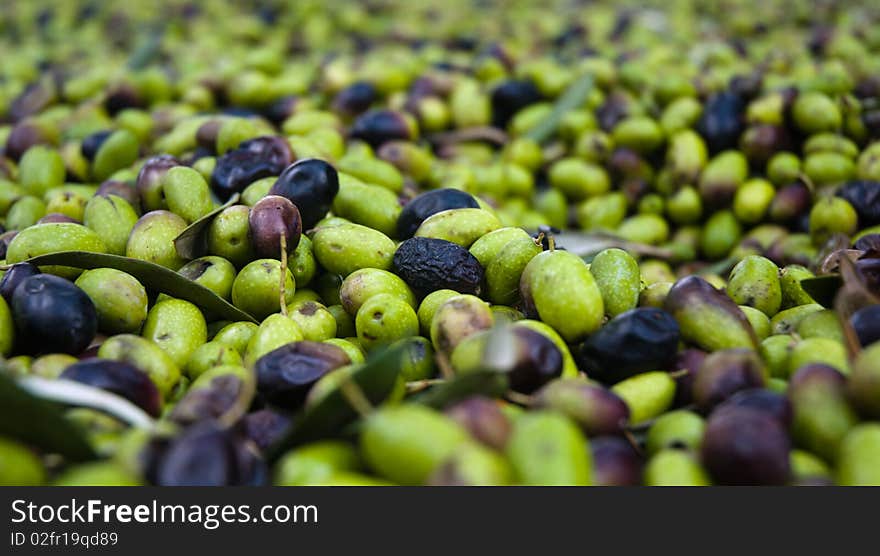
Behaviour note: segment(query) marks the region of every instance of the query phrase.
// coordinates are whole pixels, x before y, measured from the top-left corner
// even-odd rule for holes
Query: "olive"
[[[507,443],[512,427],[510,420],[503,411],[499,402],[484,397],[474,396],[463,400],[445,410],[446,415],[470,432],[471,436],[480,442],[499,451],[503,451]]]
[[[790,473],[790,440],[784,428],[776,418],[763,411],[745,407],[731,407],[723,411],[716,411],[708,420],[701,450],[703,463],[717,483],[731,485],[781,485],[788,481]]]
[[[9,245],[18,233],[18,230],[10,230],[0,234],[0,256],[2,259],[6,259]]]
[[[0,281],[0,295],[10,304],[12,300],[13,293],[17,286],[26,279],[35,275],[40,274],[40,269],[36,266],[26,262],[21,262],[13,265],[7,270]]]
[[[88,295],[69,281],[53,275],[39,274],[27,278],[20,283],[13,293],[11,306],[18,335],[24,351],[31,354],[50,353],[66,353],[75,355],[83,351],[95,336],[97,329],[97,315],[95,307]]]
[[[864,307],[856,311],[850,318],[850,323],[857,335],[861,346],[866,347],[875,342],[880,341],[880,304],[877,304]],[[0,293],[3,293],[3,282],[0,282]]]
[[[393,271],[404,280],[417,295],[422,297],[436,290],[449,289],[462,293],[476,294],[480,292],[485,271],[476,258],[466,249],[452,242],[436,238],[414,237],[400,243],[392,259]]]
[[[240,425],[245,436],[264,452],[279,440],[287,430],[291,423],[291,418],[280,412],[269,409],[262,409],[257,411],[247,414],[242,420]]]
[[[13,160],[17,162],[31,146],[42,144],[48,144],[52,142],[47,132],[40,126],[30,121],[25,120],[17,123],[11,130],[6,140],[4,150],[4,154]]]
[[[280,258],[281,242],[283,236],[287,253],[292,253],[299,243],[302,229],[300,214],[296,206],[286,198],[276,195],[269,195],[259,200],[250,210],[249,219],[249,232],[251,241],[258,256],[262,258]]]
[[[590,439],[589,448],[592,453],[593,477],[594,484],[598,486],[637,486],[641,484],[642,472],[644,463],[640,455],[626,439],[615,436],[603,436]]]
[[[880,224],[880,182],[876,181],[861,180],[847,182],[837,190],[836,195],[843,198],[849,202],[858,214],[859,226],[863,228]]]
[[[710,354],[705,358],[697,373],[693,386],[693,392],[694,400],[700,409],[707,412],[739,391],[764,386],[764,367],[763,363],[753,350],[737,348],[717,351]]]
[[[461,190],[447,188],[428,191],[417,196],[404,206],[397,219],[397,234],[402,239],[411,238],[422,223],[426,219],[434,214],[447,210],[458,208],[479,208],[479,205],[472,195]]]
[[[562,373],[563,361],[562,354],[553,341],[543,334],[527,328],[511,328],[516,340],[514,351],[513,365],[506,369],[508,379],[511,389],[517,392],[529,394],[533,392]]]
[[[132,85],[122,84],[108,92],[103,103],[105,109],[110,116],[115,116],[120,112],[126,109],[133,108],[140,108],[144,107],[144,100]]]
[[[366,111],[377,100],[378,96],[376,89],[371,83],[364,81],[358,81],[348,86],[337,93],[332,102],[332,106],[335,111],[349,117],[354,117]]]
[[[541,100],[542,96],[535,84],[526,80],[509,80],[503,82],[494,88],[491,94],[492,116],[492,123],[495,127],[504,128],[513,116],[522,109]]]
[[[137,188],[127,182],[110,179],[105,181],[100,185],[95,193],[95,196],[106,197],[113,195],[123,199],[134,208],[139,208],[141,203],[140,196]],[[162,188],[157,181],[156,187]]]
[[[81,154],[89,161],[93,161],[99,149],[110,136],[113,132],[109,130],[103,130],[91,134],[82,140],[81,147]]]
[[[338,173],[334,167],[322,160],[315,158],[299,160],[285,169],[269,190],[268,195],[278,195],[288,199],[299,209],[303,230],[309,230],[327,214],[339,189]]]
[[[340,347],[324,343],[307,341],[299,341],[284,345],[264,355],[258,359],[255,366],[258,392],[271,403],[287,409],[295,409],[302,405],[311,386],[330,371],[350,363],[350,359]]]
[[[74,381],[105,390],[125,398],[141,408],[150,415],[157,417],[161,410],[161,396],[155,384],[145,372],[126,362],[94,358],[88,358],[75,363],[65,368],[59,378]]]
[[[714,410],[718,412],[737,407],[749,408],[764,412],[773,417],[787,430],[790,426],[792,421],[792,407],[787,397],[783,394],[762,388],[755,388],[740,391],[729,398]]]
[[[393,140],[408,140],[413,139],[409,123],[402,114],[394,111],[381,109],[367,112],[356,119],[351,128],[350,133],[351,138],[363,140],[375,149],[385,142]]]
[[[587,339],[581,346],[576,355],[579,366],[591,377],[607,383],[615,383],[641,372],[665,368],[674,360],[680,339],[680,330],[677,322],[668,312],[657,308],[648,307],[633,309],[623,313],[614,318]]]
[[[265,136],[244,141],[235,149],[228,151],[217,159],[215,167],[211,175],[210,185],[215,194],[222,200],[226,200],[235,193],[243,191],[246,187],[255,181],[262,178],[279,175],[292,162],[293,154],[287,141],[281,137]]]
[[[704,139],[707,147],[712,154],[728,149],[736,148],[741,134],[744,129],[744,120],[743,115],[745,104],[739,95],[729,92],[722,92],[712,96],[705,102],[702,114],[696,125],[696,129]]]
[[[571,378],[552,381],[535,394],[534,403],[536,407],[554,410],[567,416],[579,425],[585,434],[592,436],[619,434],[629,421],[630,409],[622,398],[610,390],[599,385],[578,379]]]
[[[136,188],[140,195],[140,201],[144,208],[148,210],[157,210],[164,207],[164,195],[162,183],[162,179],[166,172],[172,168],[181,164],[177,159],[170,155],[164,154],[148,159],[144,164],[138,174],[136,181]]]

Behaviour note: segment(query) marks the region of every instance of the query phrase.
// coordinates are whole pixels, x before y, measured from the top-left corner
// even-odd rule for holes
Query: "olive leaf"
[[[670,250],[646,244],[629,241],[609,233],[599,232],[586,233],[569,231],[552,234],[557,247],[563,248],[581,257],[589,257],[607,248],[620,248],[633,253],[665,259],[673,258],[673,254]]]
[[[65,419],[58,405],[34,395],[23,388],[5,373],[0,372],[0,435],[12,437],[46,452],[59,454],[72,461],[87,461],[97,457],[92,448],[78,428]]]
[[[508,389],[508,382],[505,375],[496,371],[483,370],[453,377],[407,398],[410,401],[437,409],[442,409],[471,396],[483,396],[495,398],[502,396]]]
[[[542,143],[551,137],[559,126],[564,116],[572,110],[582,106],[586,101],[594,85],[592,75],[585,74],[574,81],[558,99],[548,117],[526,132],[525,136],[538,143]]]
[[[270,462],[292,447],[310,441],[336,435],[346,426],[358,419],[359,415],[344,391],[344,383],[330,391],[315,404],[303,410],[293,420],[293,424],[284,437],[269,450],[267,457]],[[385,400],[394,389],[403,366],[405,351],[405,346],[392,346],[371,357],[348,376],[346,383],[356,388],[370,404],[376,405]]]
[[[116,255],[77,251],[60,251],[31,258],[27,261],[36,265],[61,265],[75,267],[81,269],[111,268],[123,271],[135,277],[146,287],[189,302],[231,321],[245,321],[259,323],[254,317],[232,305],[209,289],[165,267],[146,261]]]
[[[240,193],[234,193],[228,201],[195,221],[185,228],[173,241],[177,252],[180,257],[187,259],[192,259],[200,257],[207,253],[207,232],[210,225],[219,213],[229,207],[234,205],[240,200]]]

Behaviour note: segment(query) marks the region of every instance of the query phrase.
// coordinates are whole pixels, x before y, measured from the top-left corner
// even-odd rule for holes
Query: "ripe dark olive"
[[[872,305],[862,308],[855,312],[850,318],[850,322],[858,337],[860,344],[865,347],[875,342],[880,341],[880,305]],[[2,292],[2,283],[0,283],[0,292]]]
[[[220,199],[225,201],[236,192],[240,192],[251,183],[262,178],[279,175],[293,161],[293,154],[286,140],[282,137],[268,136],[251,139],[243,142],[237,148],[229,151],[218,158],[211,179],[211,188]]]
[[[751,127],[744,132],[739,144],[741,149],[752,164],[764,164],[777,152],[791,148],[791,141],[786,129],[782,126],[764,124]]]
[[[580,426],[587,436],[613,435],[620,433],[629,420],[630,412],[626,402],[615,393],[606,388],[577,379],[561,379],[550,383],[535,394],[534,403],[536,407],[546,408],[565,414]]]
[[[265,117],[278,126],[285,120],[292,115],[298,102],[298,98],[292,95],[288,95],[280,98],[274,101],[265,109],[264,113]]]
[[[502,410],[499,402],[483,397],[475,396],[461,401],[445,410],[446,415],[468,430],[475,439],[490,447],[500,451],[504,450],[512,428],[511,422]]]
[[[418,296],[423,296],[440,289],[452,289],[460,293],[479,294],[484,274],[484,269],[473,255],[462,247],[454,243],[440,239],[420,237],[413,237],[400,244],[392,260],[393,271],[406,282]]]
[[[13,127],[6,141],[3,153],[17,163],[27,150],[34,145],[43,144],[51,144],[52,142],[42,128],[35,124],[27,120],[18,123]]]
[[[92,161],[100,148],[113,132],[109,130],[104,130],[93,133],[82,140],[81,147],[81,153],[87,160]]]
[[[755,388],[738,392],[717,407],[714,412],[724,411],[733,408],[744,407],[762,411],[776,419],[786,430],[790,427],[792,419],[792,408],[789,400],[785,395],[763,388]]]
[[[70,380],[105,390],[125,398],[156,418],[161,412],[161,396],[155,384],[146,373],[131,364],[119,361],[94,358],[82,360],[67,367],[58,378]]]
[[[281,439],[291,424],[291,418],[284,414],[270,409],[263,409],[248,414],[241,420],[241,426],[243,434],[259,448],[264,451]]]
[[[299,209],[303,230],[309,230],[327,214],[339,189],[338,173],[334,167],[321,159],[304,159],[296,162],[285,169],[269,191],[268,195],[276,195],[284,197],[291,201]]]
[[[362,140],[374,148],[378,148],[382,143],[392,140],[409,140],[413,139],[409,125],[402,114],[389,110],[372,110],[358,117],[353,124],[350,131],[351,138]]]
[[[703,362],[696,376],[693,387],[693,397],[697,405],[702,411],[707,412],[739,391],[762,387],[764,382],[763,363],[753,350],[745,349],[729,349],[714,352],[708,355]]]
[[[211,422],[204,422],[190,427],[172,441],[158,458],[156,464],[155,481],[158,486],[236,486],[261,484],[265,482],[266,476],[265,464],[250,452],[228,431]]]
[[[825,364],[817,363],[812,363],[803,366],[796,371],[789,381],[788,388],[789,393],[805,388],[809,388],[814,385],[818,386],[827,387],[833,390],[843,391],[847,381],[845,375],[833,367]]]
[[[630,443],[626,439],[616,436],[603,436],[590,439],[589,446],[592,454],[593,476],[593,484],[597,486],[637,486],[641,484],[643,460]]]
[[[261,357],[255,365],[258,392],[269,402],[286,409],[297,409],[304,401],[309,389],[316,381],[329,372],[342,366],[350,364],[350,360],[343,350],[333,345],[309,341],[298,341],[280,347]]]
[[[647,307],[634,309],[623,313],[614,318],[586,340],[578,351],[578,362],[580,367],[592,378],[608,383],[615,383],[641,372],[665,368],[674,360],[680,339],[680,330],[677,322],[669,313],[658,308]]]
[[[280,258],[281,238],[284,237],[287,252],[292,253],[299,243],[302,231],[300,214],[296,206],[286,198],[276,195],[269,195],[259,200],[251,209],[249,215],[249,234],[257,255],[261,258]]]
[[[530,394],[551,380],[561,375],[563,364],[562,353],[552,340],[543,334],[527,328],[516,328],[512,331],[517,340],[515,344],[515,354],[513,366],[506,370],[511,390],[522,393]]]
[[[177,423],[186,425],[219,418],[232,408],[237,403],[244,392],[244,383],[241,378],[232,374],[225,374],[213,378],[208,387],[189,390],[175,406],[170,415],[170,419]]]
[[[123,84],[118,86],[113,90],[108,93],[104,101],[104,107],[110,116],[114,116],[121,111],[130,108],[140,108],[144,107],[144,102],[138,93],[132,86]]]
[[[16,287],[27,278],[40,274],[39,268],[32,264],[25,262],[13,264],[0,280],[0,295],[10,304],[12,300],[12,295]]]
[[[744,120],[743,115],[745,104],[740,96],[730,92],[721,92],[711,97],[705,102],[702,114],[696,125],[696,129],[704,139],[708,150],[713,154],[727,149],[736,148],[740,136],[744,128]]]
[[[491,94],[492,116],[492,122],[495,127],[505,128],[511,117],[523,108],[541,100],[542,96],[536,86],[531,81],[523,80],[508,80],[495,87]]]
[[[671,371],[679,372],[675,379],[676,383],[676,396],[674,404],[676,407],[690,404],[693,399],[693,384],[697,373],[707,355],[707,353],[698,349],[690,348],[682,351],[678,353],[673,364],[670,368]]]
[[[786,431],[776,418],[762,411],[749,408],[740,407],[716,412],[708,420],[701,451],[703,463],[717,483],[727,485],[782,485],[788,481],[790,473],[789,453],[790,441]]]
[[[460,190],[447,188],[428,191],[415,197],[404,206],[398,218],[397,225],[398,236],[402,239],[411,238],[423,221],[432,215],[443,211],[458,208],[479,208],[478,204],[472,195]]]
[[[375,88],[370,82],[360,81],[352,84],[338,92],[334,98],[332,104],[332,108],[337,112],[350,117],[356,116],[367,110],[376,100],[378,95]]]
[[[880,182],[865,180],[848,181],[837,191],[836,195],[843,198],[849,202],[856,211],[859,221],[859,227],[862,228],[873,226],[880,224]]]
[[[809,212],[809,208],[812,202],[812,196],[808,188],[803,183],[798,182],[781,187],[776,193],[772,201],[768,210],[768,215],[771,221],[778,223],[786,223],[790,222],[801,215]]]
[[[12,296],[12,311],[22,350],[28,354],[57,353],[78,354],[86,348],[94,337],[97,330],[97,315],[94,305],[88,295],[72,283],[62,278],[47,274],[40,274],[25,279],[15,289]]]

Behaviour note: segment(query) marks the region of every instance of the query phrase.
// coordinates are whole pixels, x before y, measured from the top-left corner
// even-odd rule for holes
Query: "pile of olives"
[[[12,2],[0,15],[0,102],[0,372],[23,385],[45,383],[102,392],[141,417],[138,423],[72,395],[54,402],[95,453],[89,461],[74,461],[20,432],[0,437],[0,484],[124,485],[880,485],[880,7],[863,2],[751,1],[658,3],[652,8],[628,2],[349,2],[196,3],[179,0],[121,6],[84,0]],[[365,380],[376,368],[395,379],[387,389]]]

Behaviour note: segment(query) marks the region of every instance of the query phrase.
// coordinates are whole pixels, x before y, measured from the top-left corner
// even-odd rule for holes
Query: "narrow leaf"
[[[234,193],[227,202],[195,221],[183,230],[174,240],[175,249],[180,257],[187,259],[192,259],[204,256],[207,252],[207,233],[210,225],[219,213],[231,206],[235,205],[240,200],[240,193]]]
[[[62,251],[32,258],[27,261],[36,265],[63,265],[82,269],[111,268],[123,271],[135,277],[146,287],[189,302],[231,321],[243,321],[258,322],[254,317],[232,305],[209,289],[165,267],[146,261],[115,255],[78,251]]]
[[[580,77],[574,81],[557,101],[548,117],[540,122],[524,135],[540,144],[545,141],[553,135],[559,126],[564,116],[572,110],[582,106],[587,99],[593,87],[593,77],[587,74]]]

